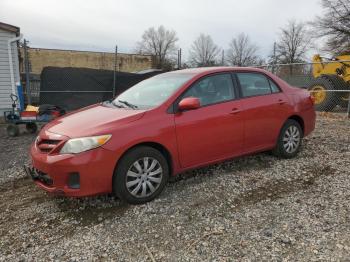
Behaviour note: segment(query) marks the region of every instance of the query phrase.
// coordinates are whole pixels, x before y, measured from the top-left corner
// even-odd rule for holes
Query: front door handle
[[[233,108],[230,113],[231,114],[236,114],[240,112],[241,112],[241,110],[237,108]]]
[[[278,102],[278,104],[282,105],[286,103],[286,101],[282,99],[279,99]]]

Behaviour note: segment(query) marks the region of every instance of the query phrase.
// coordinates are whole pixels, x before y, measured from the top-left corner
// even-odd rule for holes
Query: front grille
[[[41,152],[46,153],[50,153],[61,141],[61,140],[43,139],[44,140],[39,140],[37,143],[37,147],[39,148]]]
[[[43,143],[52,145],[56,145],[62,140],[56,140],[44,139],[40,141],[40,145],[41,144]]]
[[[53,185],[53,181],[51,177],[47,174],[37,169],[34,169],[34,171],[36,176],[35,180],[36,179],[45,184],[49,186],[52,186]]]

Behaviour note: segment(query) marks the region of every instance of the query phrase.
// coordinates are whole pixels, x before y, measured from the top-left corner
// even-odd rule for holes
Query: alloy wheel
[[[137,198],[142,198],[147,197],[153,194],[157,190],[160,185],[162,181],[163,174],[163,170],[158,160],[152,157],[144,157],[139,159],[132,164],[129,168],[126,175],[126,187],[130,194]]]
[[[286,130],[283,139],[283,146],[286,152],[292,154],[290,153],[294,153],[298,148],[300,143],[301,137],[299,129],[296,126],[292,125]]]

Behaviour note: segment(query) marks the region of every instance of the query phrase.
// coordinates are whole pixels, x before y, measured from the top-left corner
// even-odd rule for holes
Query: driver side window
[[[182,98],[191,97],[195,97],[200,99],[201,106],[205,106],[207,105],[214,104],[226,101],[233,100],[235,97],[234,93],[234,89],[232,79],[230,74],[220,74],[206,77],[200,80],[190,87],[184,94]]]

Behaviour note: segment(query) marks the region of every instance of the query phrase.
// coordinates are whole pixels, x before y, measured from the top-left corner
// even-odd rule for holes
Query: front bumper
[[[117,157],[115,153],[102,147],[77,154],[51,154],[43,153],[36,147],[35,143],[32,144],[30,152],[32,160],[32,167],[25,167],[26,172],[34,181],[39,187],[52,194],[69,196],[74,197],[81,197],[108,193],[112,192],[112,179],[117,159]],[[79,180],[78,185],[72,185],[71,180],[73,175],[77,176],[78,174]]]

